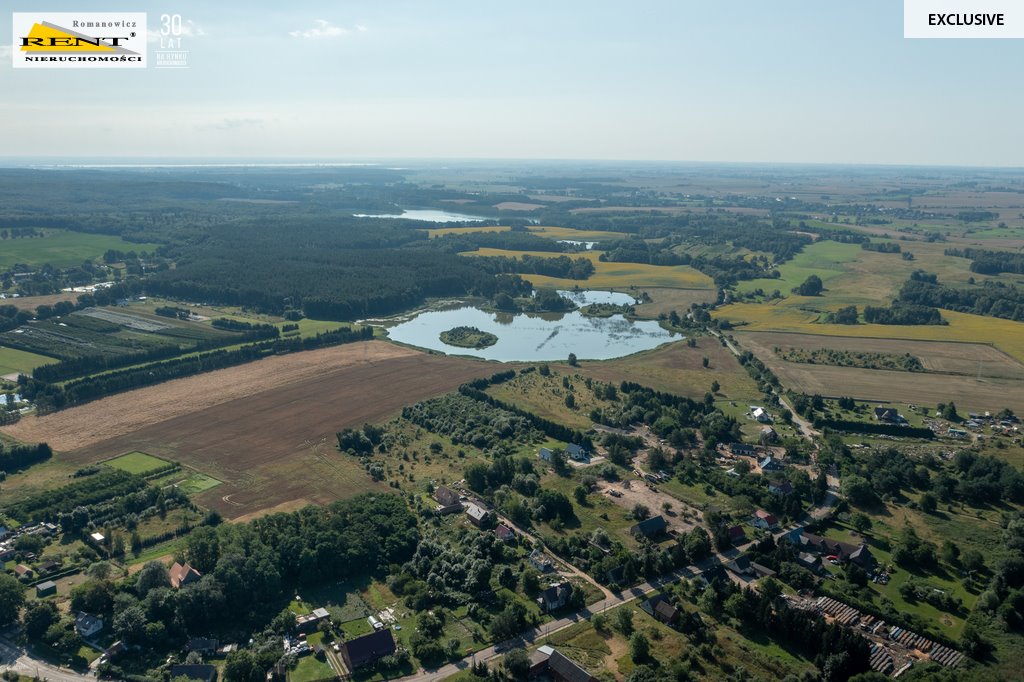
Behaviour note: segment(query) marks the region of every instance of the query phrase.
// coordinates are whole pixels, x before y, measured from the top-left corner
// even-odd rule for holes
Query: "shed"
[[[36,596],[40,598],[55,595],[57,591],[57,584],[50,580],[40,583],[36,587]]]

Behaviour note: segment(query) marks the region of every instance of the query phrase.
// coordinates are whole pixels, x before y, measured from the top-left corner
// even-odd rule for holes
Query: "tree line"
[[[105,396],[174,379],[247,363],[275,354],[295,352],[371,339],[374,331],[369,327],[354,328],[344,327],[332,331],[319,333],[315,337],[279,339],[254,343],[232,350],[218,350],[129,368],[69,381],[63,384],[51,383],[20,375],[18,381],[21,392],[28,399],[35,402],[40,413],[51,412],[98,399]]]

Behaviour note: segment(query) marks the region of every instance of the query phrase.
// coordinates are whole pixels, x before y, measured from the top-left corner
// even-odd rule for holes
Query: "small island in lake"
[[[476,327],[464,326],[459,326],[440,333],[439,337],[442,342],[449,345],[467,348],[481,349],[492,346],[498,341],[498,337],[491,333],[482,331]]]

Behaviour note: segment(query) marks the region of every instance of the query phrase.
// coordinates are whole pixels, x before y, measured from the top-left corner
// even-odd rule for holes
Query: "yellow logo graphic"
[[[120,45],[136,35],[134,31],[130,35],[116,36],[90,36],[67,29],[48,22],[34,23],[28,35],[21,38],[20,51],[54,54],[102,53],[107,54],[136,55],[139,53],[126,49]]]

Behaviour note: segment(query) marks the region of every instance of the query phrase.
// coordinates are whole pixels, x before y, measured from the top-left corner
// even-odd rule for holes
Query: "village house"
[[[218,640],[202,637],[194,637],[188,641],[186,647],[189,652],[195,652],[204,656],[211,656],[216,653],[218,646]]]
[[[759,439],[762,444],[769,444],[777,442],[779,438],[777,433],[772,426],[765,426],[761,429]]]
[[[680,617],[680,610],[666,601],[661,601],[654,607],[654,615],[656,619],[665,624],[671,626],[676,624]]]
[[[755,446],[748,444],[738,442],[734,442],[729,445],[729,449],[732,454],[739,456],[755,456],[757,453]]]
[[[182,564],[175,562],[169,570],[169,575],[170,585],[175,588],[179,588],[188,584],[194,583],[200,579],[201,575],[198,571],[190,566],[189,563]]]
[[[825,556],[835,556],[837,561],[841,563],[852,562],[867,571],[871,571],[875,568],[876,560],[865,543],[855,545],[812,534],[806,533],[801,536],[801,543],[804,549]]]
[[[739,556],[734,559],[729,561],[725,564],[726,568],[738,576],[743,577],[750,577],[754,575],[754,573],[749,560],[746,556]]]
[[[569,444],[565,449],[565,454],[574,461],[581,462],[590,462],[590,455],[588,451],[576,444]]]
[[[514,541],[516,537],[515,532],[504,524],[500,524],[493,530],[496,537],[503,542],[510,543]]]
[[[475,503],[468,503],[465,507],[465,512],[467,516],[474,525],[481,528],[485,523],[487,515],[487,511]]]
[[[75,628],[78,633],[83,639],[87,639],[97,634],[103,630],[104,624],[101,618],[85,612],[80,612],[76,615]]]
[[[751,523],[757,528],[764,530],[770,530],[776,528],[778,525],[778,519],[772,514],[759,508],[755,513]]]
[[[640,604],[640,608],[660,622],[671,626],[677,623],[681,615],[679,610],[675,607],[662,595],[657,595],[645,601]]]
[[[538,456],[542,461],[549,462],[553,461],[554,453],[548,448],[544,447],[539,450]]]
[[[792,484],[787,480],[785,481],[769,483],[768,489],[771,494],[785,496],[792,494],[794,491]]]
[[[727,535],[731,543],[734,545],[742,544],[747,540],[744,529],[740,525],[735,525],[727,529]]]
[[[764,408],[760,406],[750,406],[750,416],[760,423],[767,424],[772,423],[772,418]]]
[[[668,526],[667,522],[663,516],[659,515],[654,517],[649,518],[634,525],[630,529],[630,534],[634,536],[643,536],[649,538],[657,537],[665,532]]]
[[[28,580],[33,578],[35,575],[35,571],[31,568],[23,564],[17,564],[14,569],[15,576],[20,579],[24,579]]]
[[[784,465],[782,463],[771,456],[767,456],[759,462],[759,466],[762,472],[774,472],[782,470]]]
[[[462,506],[459,494],[450,488],[442,485],[436,488],[433,497],[440,505],[434,509],[436,514],[441,515],[462,511]]]
[[[354,670],[374,662],[385,656],[393,654],[396,650],[396,645],[390,629],[383,629],[343,643],[339,646],[341,657],[349,670]]]
[[[557,584],[553,584],[541,592],[540,596],[536,600],[538,605],[544,613],[549,613],[564,607],[568,602],[573,590],[573,586],[569,583],[564,581]]]

